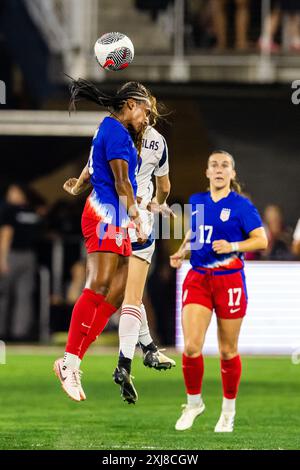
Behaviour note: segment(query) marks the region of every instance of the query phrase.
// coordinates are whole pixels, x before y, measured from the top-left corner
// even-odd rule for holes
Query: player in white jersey
[[[138,397],[131,380],[131,390],[125,390],[119,379],[124,369],[130,374],[132,360],[134,355],[136,343],[139,342],[143,351],[144,364],[149,367],[153,367],[159,370],[171,368],[176,365],[174,361],[163,354],[153,342],[149,330],[145,308],[142,302],[143,294],[149,268],[155,248],[155,241],[152,233],[154,217],[150,209],[156,206],[160,211],[169,215],[174,214],[168,208],[166,201],[170,191],[168,152],[167,144],[163,136],[149,125],[143,135],[141,158],[143,159],[137,177],[137,199],[139,206],[139,211],[144,233],[149,237],[144,245],[138,244],[134,229],[129,230],[133,252],[129,262],[129,269],[119,327],[119,338],[120,342],[118,366],[114,373],[114,380],[121,385],[121,396],[130,403],[135,403]],[[152,179],[155,175],[156,185],[156,194],[153,200],[154,187]]]
[[[129,260],[128,273],[127,278],[127,267],[124,267],[124,271],[116,276],[105,300],[106,309],[101,311],[101,315],[96,315],[89,333],[81,345],[80,359],[82,360],[90,344],[102,333],[111,315],[116,312],[123,303],[119,328],[120,346],[120,354],[118,366],[114,373],[114,379],[121,387],[121,395],[126,402],[133,403],[137,400],[137,394],[130,376],[132,360],[137,342],[142,346],[144,365],[160,370],[170,368],[176,365],[174,361],[163,354],[153,342],[149,330],[145,308],[142,303],[142,298],[148,272],[155,246],[155,241],[151,236],[153,221],[153,210],[161,212],[165,215],[174,215],[166,203],[170,190],[168,155],[168,149],[165,139],[150,125],[142,134],[140,154],[141,158],[141,165],[136,179],[138,184],[137,199],[140,214],[143,224],[143,229],[149,236],[147,242],[142,245],[137,243],[134,230],[130,230],[133,252]],[[84,170],[80,179],[72,178],[65,183],[64,188],[70,194],[77,195],[86,190],[88,183]],[[155,125],[157,113],[156,100],[151,96],[152,106],[152,125]],[[154,175],[156,182],[156,194],[153,200],[154,187],[152,181]],[[80,394],[85,398],[83,389]]]

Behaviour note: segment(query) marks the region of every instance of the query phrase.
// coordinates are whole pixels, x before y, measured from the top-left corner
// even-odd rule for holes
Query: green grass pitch
[[[62,391],[59,383],[52,370],[54,356],[36,354],[24,355],[8,353],[7,365],[0,365],[0,449],[96,449],[100,450],[135,449],[155,450],[220,449],[300,449],[300,443],[300,366],[293,365],[288,357],[259,358],[251,357],[243,358],[243,374],[238,404],[235,430],[233,434],[222,435],[212,432],[219,415],[221,402],[221,385],[218,358],[205,358],[205,372],[203,394],[206,405],[206,412],[197,419],[192,429],[184,432],[175,432],[174,425],[180,413],[181,404],[185,402],[185,397],[180,364],[180,356],[176,357],[178,366],[170,371],[162,372],[146,369],[138,356],[134,361],[133,373],[139,397],[137,405],[128,405],[121,400],[118,386],[114,384],[111,377],[116,361],[114,356],[87,356],[81,367],[84,371],[83,384],[88,398],[86,402],[74,403]]]

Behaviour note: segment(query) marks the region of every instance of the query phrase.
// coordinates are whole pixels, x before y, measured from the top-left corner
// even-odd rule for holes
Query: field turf
[[[82,367],[84,371],[83,384],[88,398],[86,402],[74,403],[62,391],[59,383],[52,370],[53,361],[57,356],[50,354],[36,354],[25,355],[8,353],[7,365],[0,365],[0,449],[99,449],[104,450],[127,449],[159,449],[163,450],[212,449],[300,449],[300,366],[293,365],[288,357],[266,358],[248,357],[243,359],[243,377],[240,389],[235,430],[233,434],[215,434],[213,430],[219,414],[221,402],[221,387],[218,358],[205,358],[205,377],[203,391],[206,407],[205,413],[197,419],[192,429],[184,432],[176,432],[174,426],[185,398],[179,356],[176,357],[178,366],[170,371],[162,372],[146,369],[138,356],[134,362],[135,383],[139,394],[139,401],[135,406],[124,403],[119,396],[119,387],[113,383],[111,376],[117,359],[113,355],[87,356]]]

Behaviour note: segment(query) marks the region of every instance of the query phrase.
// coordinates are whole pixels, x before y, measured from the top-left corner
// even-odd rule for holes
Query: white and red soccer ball
[[[134,55],[134,47],[132,41],[125,35],[121,33],[117,32],[111,32],[103,35],[97,40],[94,47],[95,55],[96,59],[100,66],[106,70],[116,71],[121,70],[127,67],[133,61]]]

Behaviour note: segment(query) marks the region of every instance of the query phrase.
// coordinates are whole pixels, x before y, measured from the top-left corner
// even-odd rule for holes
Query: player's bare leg
[[[215,428],[215,432],[232,432],[234,427],[234,421],[236,410],[236,400],[241,374],[241,360],[238,351],[238,340],[243,318],[233,319],[226,319],[218,318],[218,338],[221,361],[221,370],[223,389],[223,399],[221,415]]]
[[[114,253],[96,252],[87,255],[87,279],[85,287],[82,294],[75,304],[73,311],[65,354],[63,360],[57,360],[54,364],[54,370],[61,383],[63,389],[73,400],[78,401],[84,400],[86,397],[81,384],[81,373],[79,369],[80,363],[80,352],[82,344],[89,333],[97,311],[101,306],[104,301],[115,273],[118,265],[119,255]]]
[[[182,315],[182,322],[185,346],[182,360],[183,372],[187,395],[187,404],[184,404],[181,417],[176,421],[175,429],[179,431],[183,431],[191,428],[197,416],[204,412],[205,408],[201,393],[204,370],[202,351],[203,346],[207,330],[211,321],[212,313],[208,308],[197,304],[188,304],[183,308]]]

